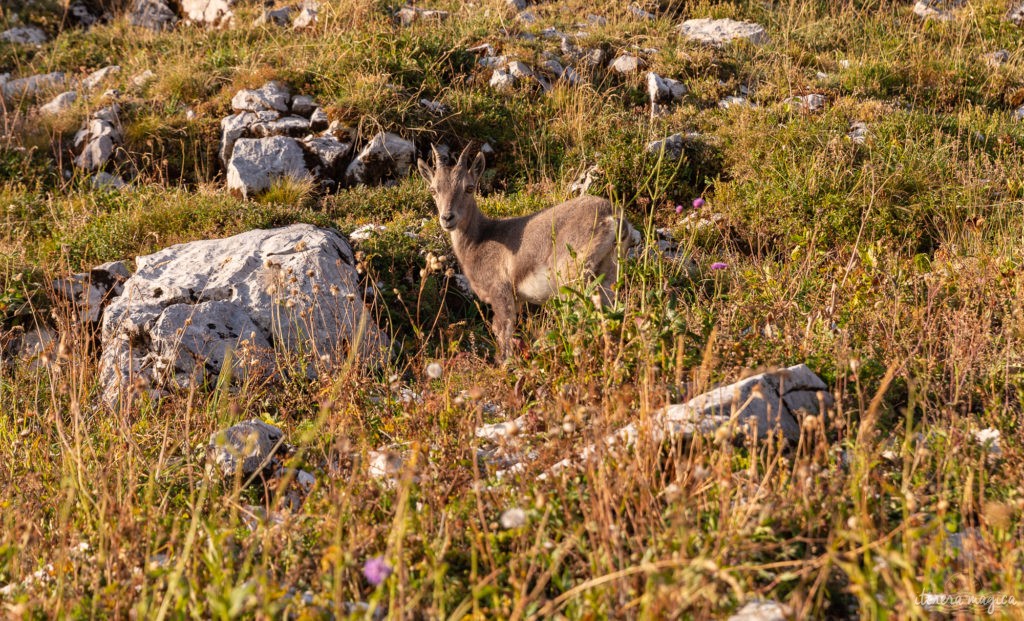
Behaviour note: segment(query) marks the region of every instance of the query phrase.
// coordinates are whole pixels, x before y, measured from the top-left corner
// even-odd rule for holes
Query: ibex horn
[[[434,144],[431,142],[431,150],[433,154],[433,160],[435,169],[436,168],[440,167],[442,163],[442,159]]]
[[[457,162],[457,166],[462,166],[464,167],[468,165],[468,160],[469,154],[472,149],[473,145],[473,141],[469,141],[461,153],[459,157]]]

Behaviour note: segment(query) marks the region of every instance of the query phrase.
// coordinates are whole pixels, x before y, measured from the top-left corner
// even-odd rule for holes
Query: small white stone
[[[92,72],[82,81],[82,86],[89,91],[95,88],[108,78],[121,72],[121,67],[117,65],[111,65]]]
[[[1001,434],[999,430],[990,427],[980,430],[976,430],[972,433],[976,441],[983,446],[988,446],[990,453],[997,454],[1001,453],[1000,440]]]
[[[498,520],[503,529],[509,530],[521,527],[527,523],[527,514],[523,509],[516,507],[504,511]]]
[[[315,3],[307,2],[296,17],[293,23],[293,28],[299,30],[308,28],[316,23],[318,15],[318,8]]]
[[[514,87],[517,79],[509,73],[500,69],[496,69],[492,75],[489,85],[498,90],[503,90]]]
[[[613,59],[609,66],[609,69],[620,74],[630,74],[636,72],[646,63],[636,56],[628,54],[624,54]]]
[[[143,87],[157,79],[157,75],[152,71],[148,69],[136,75],[132,79],[133,84],[139,87]]]

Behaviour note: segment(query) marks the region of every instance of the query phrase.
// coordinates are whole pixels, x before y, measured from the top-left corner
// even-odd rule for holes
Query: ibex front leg
[[[498,358],[505,361],[512,356],[514,352],[512,339],[517,319],[518,309],[514,294],[511,287],[503,287],[494,294],[490,303],[493,310],[493,327],[498,349]]]

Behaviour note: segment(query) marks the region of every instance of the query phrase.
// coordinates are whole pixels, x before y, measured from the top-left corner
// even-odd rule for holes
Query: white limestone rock
[[[396,12],[395,16],[398,22],[404,26],[408,26],[416,22],[423,21],[427,21],[438,22],[446,20],[449,16],[448,11],[438,10],[430,10],[417,7],[407,6],[401,8]]]
[[[114,298],[122,293],[124,283],[131,275],[124,261],[114,261],[97,266],[86,272],[56,279],[51,285],[53,292],[72,306],[81,320],[94,324],[100,320],[104,307]]]
[[[272,136],[263,138],[240,138],[235,142],[227,169],[227,186],[229,190],[239,192],[245,199],[254,196],[270,188],[275,181],[286,177],[298,180],[309,178],[303,150],[294,138],[279,136]]]
[[[960,8],[963,4],[963,0],[920,0],[913,6],[913,13],[925,21],[929,20],[940,21],[952,21],[955,17],[954,10]]]
[[[329,118],[325,111],[321,108],[317,108],[312,113],[309,120],[310,130],[313,131],[322,131],[328,129],[330,124]]]
[[[319,106],[311,96],[305,95],[296,95],[292,98],[291,105],[291,113],[302,116],[309,117]]]
[[[67,84],[65,73],[59,71],[46,74],[41,74],[20,78],[0,80],[0,91],[5,99],[9,99],[21,97],[34,97],[46,92],[53,92]]]
[[[279,136],[302,137],[308,135],[311,130],[311,124],[310,120],[301,116],[290,115],[288,116],[283,116],[277,119],[257,122],[251,125],[249,129],[254,137],[261,137]]]
[[[652,117],[665,111],[667,106],[682,99],[687,92],[686,85],[677,80],[670,78],[664,78],[653,72],[647,73],[647,88],[649,99],[651,103]]]
[[[56,96],[49,102],[39,108],[39,113],[49,116],[56,116],[70,109],[77,99],[77,93],[74,91],[66,91]]]
[[[254,25],[261,25],[272,24],[277,26],[284,27],[290,23],[292,14],[298,7],[286,6],[275,9],[265,9],[254,22]]]
[[[236,111],[245,111],[256,112],[272,110],[283,113],[288,112],[291,99],[291,94],[288,88],[279,82],[272,81],[257,89],[244,89],[235,94],[232,100],[232,108]]]
[[[549,473],[556,473],[580,461],[591,458],[603,449],[633,445],[643,432],[657,442],[681,438],[690,439],[697,435],[715,436],[721,430],[734,437],[751,437],[762,440],[779,433],[784,440],[793,443],[799,440],[801,431],[800,417],[810,413],[825,418],[833,401],[826,384],[803,364],[789,368],[758,374],[700,395],[685,403],[670,405],[653,415],[649,425],[630,424],[607,436],[603,441],[583,448],[576,456],[564,459],[550,468]]]
[[[637,56],[629,54],[622,54],[613,59],[609,65],[609,69],[616,73],[627,75],[638,72],[646,63]]]
[[[490,87],[500,91],[514,88],[517,81],[516,78],[506,71],[502,69],[495,69],[489,82]]]
[[[110,77],[121,73],[121,67],[118,65],[111,65],[92,72],[82,81],[81,86],[87,90],[93,90],[99,86]]]
[[[284,441],[284,434],[281,430],[258,419],[252,419],[211,434],[207,448],[207,462],[216,469],[225,480],[232,481],[237,477],[241,477],[243,484],[249,477],[264,472],[270,472],[275,469],[275,456],[286,452],[289,447]]]
[[[729,19],[714,19],[703,18],[687,20],[680,25],[679,29],[681,34],[689,40],[709,45],[719,46],[738,41],[745,41],[755,45],[764,44],[767,40],[765,28],[759,24]]]
[[[200,24],[212,26],[230,26],[234,18],[232,7],[234,0],[180,0],[182,12],[189,21]]]
[[[295,18],[292,24],[293,29],[298,30],[306,29],[316,24],[318,17],[319,8],[317,3],[310,0],[307,0],[302,6],[298,14]]]
[[[754,600],[749,602],[729,617],[727,621],[787,621],[793,618],[793,612],[790,607],[772,600]]]
[[[147,69],[132,77],[132,82],[136,87],[144,88],[157,79],[158,76],[151,70]]]
[[[313,171],[321,178],[339,179],[344,175],[346,160],[352,149],[352,143],[342,141],[332,135],[309,136],[301,143],[307,151],[314,155],[319,163],[318,170]]]
[[[1010,8],[1006,15],[1005,19],[1013,23],[1018,26],[1024,25],[1024,2],[1019,2]]]
[[[98,170],[104,166],[113,155],[116,148],[121,142],[123,138],[119,121],[120,107],[114,104],[97,111],[87,120],[85,126],[76,133],[74,146],[83,148],[74,162],[77,167],[89,171]]]
[[[40,45],[48,41],[48,37],[42,29],[34,26],[24,26],[20,27],[11,28],[0,33],[0,40],[11,44],[28,45]]]
[[[134,26],[156,31],[165,31],[173,29],[178,21],[178,16],[165,0],[135,0],[129,12],[129,22]]]
[[[810,94],[802,96],[796,96],[788,98],[785,103],[792,105],[801,110],[807,112],[817,112],[823,109],[827,100],[824,95],[818,94]]]
[[[348,166],[344,180],[351,185],[376,185],[392,183],[408,175],[416,155],[415,144],[395,134],[382,132],[374,136]]]
[[[346,359],[349,351],[355,349],[355,359],[367,364],[383,361],[389,342],[363,305],[352,248],[337,232],[302,223],[277,229],[249,231],[232,237],[180,244],[136,259],[137,271],[124,284],[124,291],[107,306],[102,316],[102,352],[99,375],[105,402],[112,407],[142,391],[157,397],[167,390],[183,389],[215,380],[231,358],[232,377],[276,377],[283,373],[303,372],[312,377]],[[308,363],[278,367],[279,361],[304,357]]]

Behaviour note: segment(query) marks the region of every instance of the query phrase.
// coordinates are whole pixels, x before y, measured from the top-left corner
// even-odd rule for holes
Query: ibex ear
[[[479,180],[484,172],[486,163],[485,157],[482,152],[478,152],[471,165],[469,170],[474,180]]]
[[[426,162],[418,157],[417,162],[417,168],[421,176],[425,179],[428,184],[432,183],[434,172]]]

